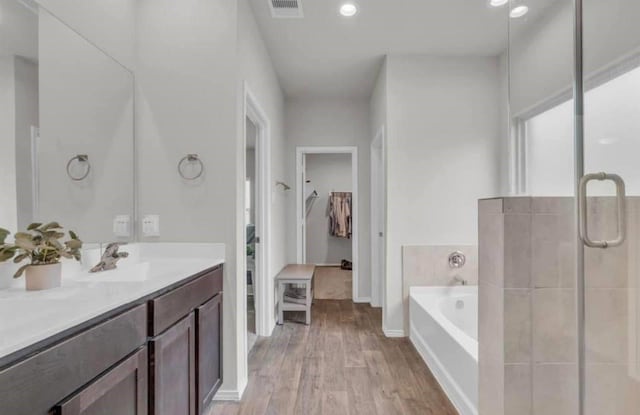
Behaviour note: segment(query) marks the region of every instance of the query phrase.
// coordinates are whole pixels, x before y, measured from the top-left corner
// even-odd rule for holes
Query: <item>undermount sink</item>
[[[142,263],[130,264],[121,264],[118,268],[111,270],[103,271],[95,273],[84,273],[73,279],[84,282],[89,282],[93,281],[98,282],[139,282],[148,280],[150,277],[150,262],[140,262]]]

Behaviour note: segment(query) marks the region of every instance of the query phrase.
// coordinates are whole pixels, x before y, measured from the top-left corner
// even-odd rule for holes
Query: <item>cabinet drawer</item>
[[[0,372],[0,413],[15,415],[45,415],[58,403],[146,343],[146,330],[147,320],[146,305],[141,305],[68,339]]]
[[[195,280],[170,292],[150,301],[150,336],[156,336],[161,333],[186,316],[193,310],[207,301],[218,293],[222,291],[223,271],[223,267],[219,267]]]
[[[64,402],[54,408],[54,415],[78,415],[101,414],[134,415],[148,415],[148,357],[147,348],[143,347],[131,356],[110,370],[88,386]]]

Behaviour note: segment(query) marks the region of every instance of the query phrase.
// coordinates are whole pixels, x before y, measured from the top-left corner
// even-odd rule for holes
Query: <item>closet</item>
[[[351,154],[305,154],[305,251],[306,263],[316,265],[315,288],[315,299],[352,299],[352,265],[353,260],[352,239],[353,202],[352,197],[352,161]]]

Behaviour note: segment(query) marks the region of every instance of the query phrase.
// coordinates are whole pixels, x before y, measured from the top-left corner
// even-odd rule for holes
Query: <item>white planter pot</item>
[[[44,290],[59,287],[61,286],[62,265],[59,263],[54,264],[42,265],[32,265],[28,267],[25,272],[26,284],[26,289],[29,291]]]

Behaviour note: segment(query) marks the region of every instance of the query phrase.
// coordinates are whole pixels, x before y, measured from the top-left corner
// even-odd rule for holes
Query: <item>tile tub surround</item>
[[[518,197],[479,201],[479,320],[480,414],[547,414],[574,415],[577,410],[578,387],[575,267],[576,236],[573,198]],[[638,197],[628,197],[628,238],[624,246],[605,250],[585,249],[586,314],[586,354],[587,414],[632,414],[640,406],[637,357],[640,351],[636,337],[638,333],[638,259],[634,252],[638,252],[640,235],[640,202]],[[611,197],[589,198],[589,228],[594,237],[611,237],[615,231],[615,208]]]
[[[477,285],[478,279],[478,250],[476,245],[417,245],[415,246],[403,246],[402,251],[403,304],[405,325],[404,330],[405,334],[409,335],[409,292],[411,287],[418,286],[452,286],[457,284],[453,279],[457,275],[467,280],[469,285]],[[464,267],[457,269],[449,268],[448,258],[451,253],[459,250],[466,255],[466,263]]]
[[[118,270],[92,274],[82,270],[85,264],[63,263],[63,287],[44,291],[28,292],[24,290],[24,283],[0,291],[0,315],[11,318],[0,318],[0,367],[5,365],[35,345],[81,325],[99,316],[180,282],[202,271],[224,262],[224,244],[132,244],[122,249],[133,253],[130,257],[120,262]]]

